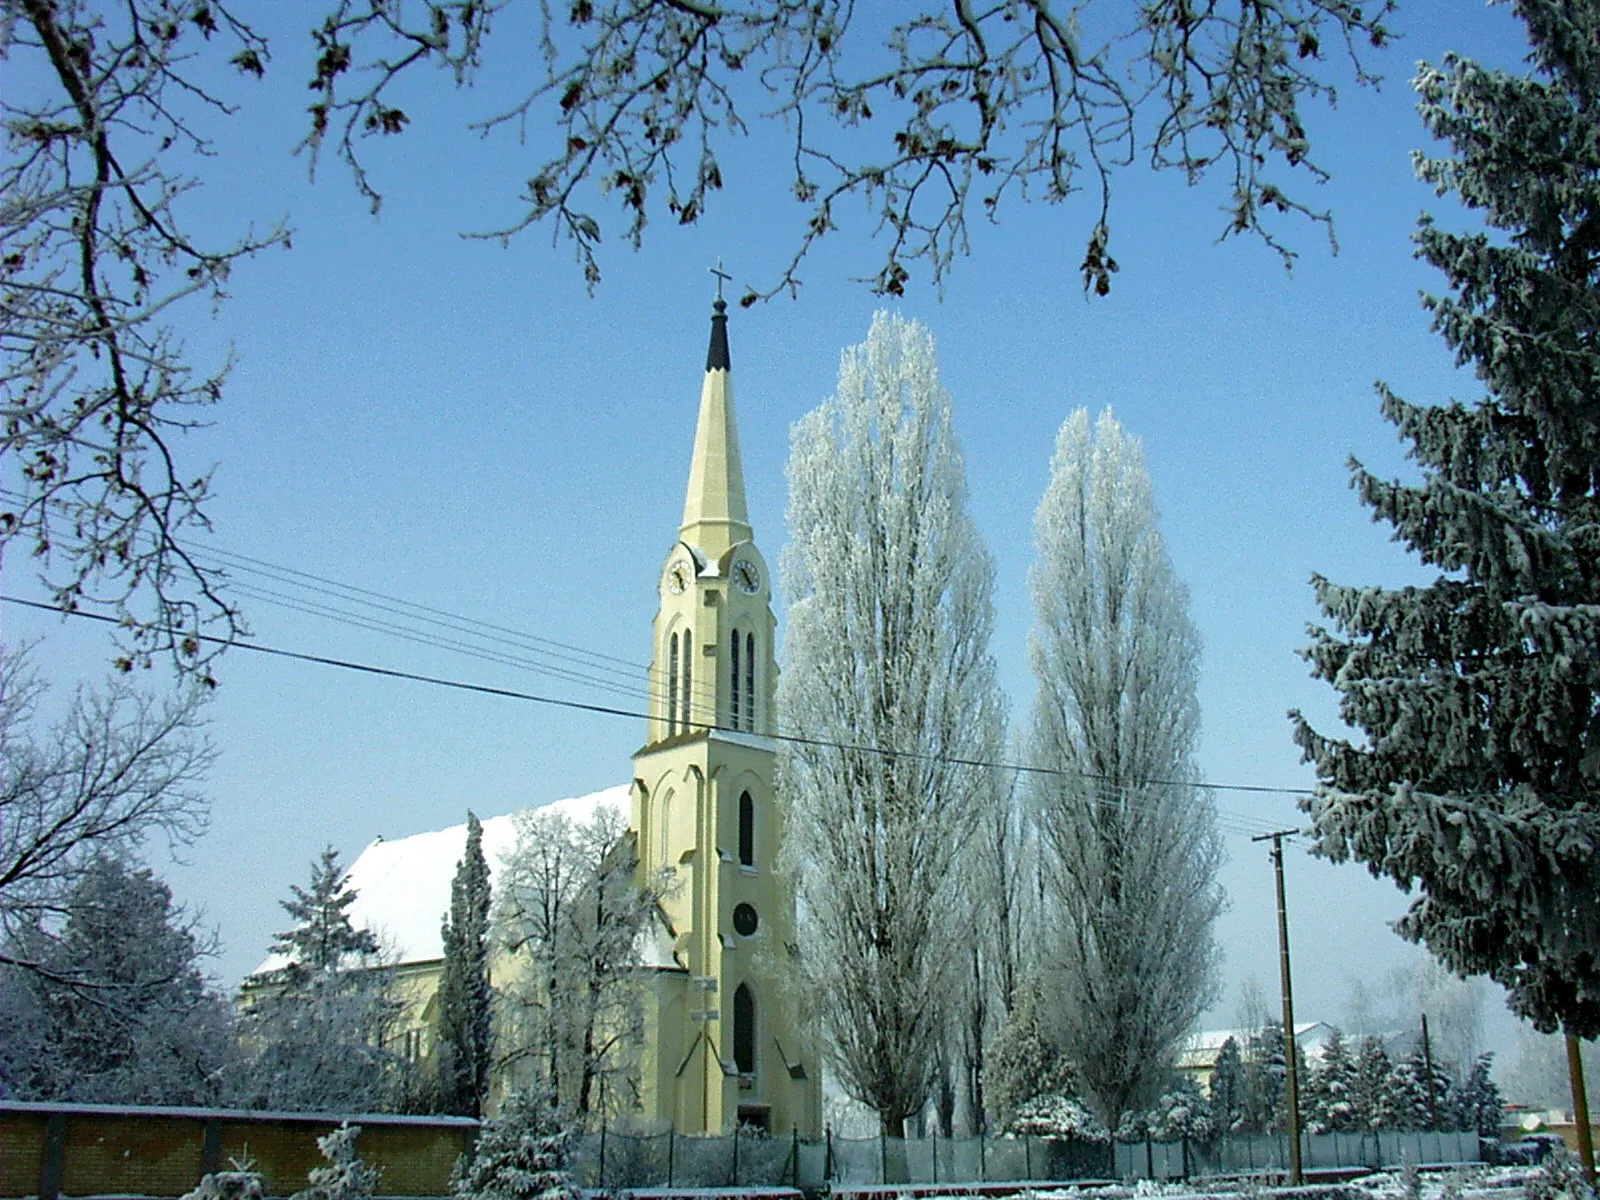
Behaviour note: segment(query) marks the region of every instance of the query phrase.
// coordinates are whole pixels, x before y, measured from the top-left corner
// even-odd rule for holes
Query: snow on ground
[[[1274,1187],[1232,1179],[1175,1181],[1140,1180],[1131,1184],[1070,1186],[1023,1191],[1014,1200],[1248,1200],[1596,1200],[1595,1192],[1583,1186],[1575,1168],[1551,1172],[1541,1168],[1469,1166],[1440,1171],[1420,1172],[1409,1182],[1403,1172],[1380,1172],[1339,1183],[1312,1183],[1299,1187]],[[971,1196],[929,1196],[919,1200],[972,1200]]]

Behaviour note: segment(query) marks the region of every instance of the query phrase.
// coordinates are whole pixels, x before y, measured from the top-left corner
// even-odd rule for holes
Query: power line
[[[272,646],[249,640],[231,640],[207,634],[194,634],[198,640],[270,656],[451,689],[602,715],[641,720],[652,719],[646,712],[429,675]],[[1015,776],[1030,775],[1065,778],[1109,786],[1124,795],[1124,803],[1131,788],[1108,777],[1030,764],[1001,762],[871,745],[852,744],[790,732],[777,732],[767,736],[776,741],[870,755],[1012,772]],[[1193,787],[1213,792],[1286,795],[1312,795],[1311,789],[1281,788],[1259,785],[1151,778],[1139,782],[1147,787]],[[113,616],[79,610],[63,610],[51,604],[0,594],[1,601],[39,610],[115,625],[121,623]],[[694,729],[710,732],[738,733],[743,732],[705,721],[688,721]],[[1255,819],[1231,813],[1227,820],[1236,827],[1229,832],[1245,833],[1244,824]]]
[[[656,694],[666,696],[667,673],[659,668],[482,620],[225,549],[208,547],[190,551],[193,558],[226,576],[233,572],[258,576],[285,587],[303,589],[313,597],[285,594],[233,576],[227,586],[243,597],[357,628],[444,650],[633,699],[638,697],[638,677],[641,672]],[[1217,791],[1293,794],[1295,790],[1254,785],[1215,785],[1197,781],[1149,780],[1145,786],[1191,786]],[[715,685],[701,672],[691,679],[691,698],[702,711],[714,711]],[[370,609],[405,622],[416,622],[461,634],[487,644],[477,645],[411,624],[402,624],[360,609]],[[802,731],[784,732],[780,726],[775,738],[803,743],[817,743]],[[729,729],[692,718],[692,705],[686,713],[685,724],[700,729]],[[1060,775],[1112,785],[1111,779],[1060,771]],[[829,743],[839,748],[892,754],[892,750]],[[1131,803],[1127,785],[1116,784],[1123,803]],[[931,759],[967,766],[975,763],[929,755]],[[617,714],[649,720],[649,715],[620,709]],[[1229,830],[1248,836],[1264,826]],[[229,643],[260,648],[260,644],[237,640]],[[548,697],[537,698],[550,704],[569,703]],[[1230,819],[1227,814],[1217,813],[1219,825]],[[1007,770],[1007,764],[977,764]],[[359,605],[355,612],[335,604]],[[1038,773],[1043,769],[1014,767]],[[545,657],[566,665],[552,665]],[[0,496],[12,495],[0,487]],[[225,639],[205,638],[221,644]]]

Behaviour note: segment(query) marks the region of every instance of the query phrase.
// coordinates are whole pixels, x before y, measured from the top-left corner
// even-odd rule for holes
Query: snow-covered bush
[[[1157,1141],[1173,1141],[1186,1138],[1195,1141],[1208,1142],[1217,1132],[1211,1106],[1197,1084],[1186,1078],[1181,1080],[1159,1098],[1155,1106],[1144,1116],[1148,1136]]]
[[[1077,1099],[1057,1092],[1050,1092],[1033,1097],[1018,1107],[1015,1117],[1008,1128],[1014,1134],[1103,1142],[1109,1141],[1109,1135],[1104,1126],[1087,1107]]]
[[[345,1123],[332,1132],[317,1139],[318,1147],[329,1165],[314,1168],[308,1173],[309,1187],[295,1194],[290,1200],[371,1200],[381,1172],[361,1160],[356,1153],[355,1143],[361,1127]]]
[[[252,1169],[254,1164],[247,1156],[244,1161],[232,1160],[232,1171],[221,1171],[204,1175],[195,1189],[183,1196],[180,1200],[263,1200],[264,1192],[262,1176]]]
[[[1525,1177],[1524,1190],[1525,1200],[1596,1200],[1596,1191],[1587,1181],[1576,1156],[1568,1151],[1559,1149],[1548,1156],[1544,1163]]]
[[[457,1166],[452,1182],[453,1194],[463,1200],[579,1200],[579,1190],[569,1170],[570,1138],[549,1095],[517,1091],[508,1096],[497,1118],[485,1123],[471,1159],[463,1159]]]

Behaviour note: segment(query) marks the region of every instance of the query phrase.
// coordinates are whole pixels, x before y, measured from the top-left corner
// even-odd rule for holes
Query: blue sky
[[[713,287],[705,269],[721,255],[739,285],[765,282],[786,259],[802,210],[785,198],[767,134],[724,162],[728,185],[698,228],[651,225],[640,253],[610,239],[597,292],[587,295],[569,250],[537,227],[506,246],[457,236],[510,221],[533,151],[463,133],[462,122],[494,110],[491,96],[428,88],[406,136],[371,148],[384,211],[374,220],[332,160],[313,185],[291,151],[301,132],[304,30],[281,27],[269,78],[219,134],[192,217],[221,236],[286,217],[294,245],[241,264],[221,310],[191,304],[176,320],[202,360],[232,348],[238,363],[213,425],[184,443],[189,464],[215,467],[215,545],[245,555],[641,663],[647,658],[656,574],[680,515]],[[1424,208],[1451,224],[1467,219],[1412,178],[1408,153],[1425,142],[1407,85],[1415,62],[1450,49],[1498,66],[1520,63],[1522,34],[1507,9],[1454,0],[1406,1],[1395,23],[1405,36],[1372,61],[1387,78],[1379,91],[1343,88],[1337,112],[1312,111],[1313,146],[1335,178],[1312,197],[1336,211],[1339,254],[1308,224],[1283,229],[1302,257],[1291,275],[1255,241],[1217,242],[1222,191],[1130,170],[1117,180],[1113,252],[1123,266],[1109,299],[1085,301],[1077,275],[1090,204],[1011,206],[998,227],[978,226],[940,296],[919,276],[895,307],[932,328],[967,462],[971,507],[998,561],[996,653],[1020,728],[1032,693],[1025,662],[1031,527],[1056,428],[1073,408],[1109,406],[1144,443],[1166,537],[1204,642],[1202,771],[1214,782],[1307,787],[1284,713],[1299,706],[1331,728],[1335,698],[1295,656],[1316,613],[1306,579],[1316,570],[1345,583],[1395,584],[1422,577],[1347,490],[1348,454],[1385,473],[1405,473],[1400,445],[1376,412],[1375,379],[1420,402],[1477,394],[1428,325],[1416,295],[1439,282],[1410,256],[1409,235]],[[351,859],[376,835],[392,838],[626,781],[641,724],[230,652],[222,664],[211,732],[222,754],[211,777],[212,830],[167,877],[222,933],[218,978],[231,985],[259,961],[286,918],[277,904],[326,842]],[[847,209],[845,227],[804,265],[802,294],[733,314],[734,377],[752,520],[770,561],[782,546],[788,427],[832,390],[840,348],[861,340],[880,301],[847,277],[870,272],[881,249]],[[1292,851],[1287,868],[1299,1016],[1341,1020],[1351,979],[1374,984],[1413,953],[1386,929],[1404,899],[1356,866],[1330,867]],[[251,601],[245,614],[260,642],[397,668],[630,707],[631,700]],[[1267,853],[1230,831],[1223,996],[1208,1021],[1230,1023],[1240,980],[1253,975],[1273,994],[1278,966]],[[99,672],[110,655],[99,631],[5,606],[4,640],[42,639],[36,658],[63,686]],[[1228,829],[1294,826],[1301,819],[1286,797],[1220,794]],[[13,554],[4,565],[6,591],[35,595],[27,562]]]

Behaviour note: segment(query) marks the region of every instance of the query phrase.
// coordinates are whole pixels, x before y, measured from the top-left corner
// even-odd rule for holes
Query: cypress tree
[[[450,910],[441,927],[444,955],[438,994],[439,1027],[438,1060],[442,1106],[448,1112],[479,1117],[488,1086],[492,1004],[488,965],[488,926],[491,896],[488,869],[482,846],[482,825],[469,810],[465,848],[452,881]]]
[[[1424,298],[1435,329],[1484,385],[1481,400],[1436,406],[1407,403],[1380,384],[1381,411],[1398,429],[1423,475],[1419,486],[1386,481],[1351,463],[1360,499],[1439,575],[1432,585],[1391,590],[1343,586],[1315,577],[1316,598],[1337,630],[1312,629],[1311,672],[1341,692],[1341,717],[1367,734],[1364,746],[1317,733],[1295,712],[1296,737],[1321,782],[1306,808],[1315,821],[1318,852],[1336,861],[1355,858],[1417,897],[1396,928],[1461,975],[1486,974],[1509,990],[1513,1008],[1542,1030],[1600,1035],[1600,925],[1597,791],[1600,787],[1600,288],[1600,0],[1515,0],[1529,34],[1533,72],[1524,78],[1451,56],[1418,72],[1419,111],[1429,132],[1452,147],[1448,158],[1417,157],[1417,174],[1443,194],[1454,192],[1488,229],[1453,234],[1424,217],[1415,236],[1418,256],[1444,273],[1450,294]]]

